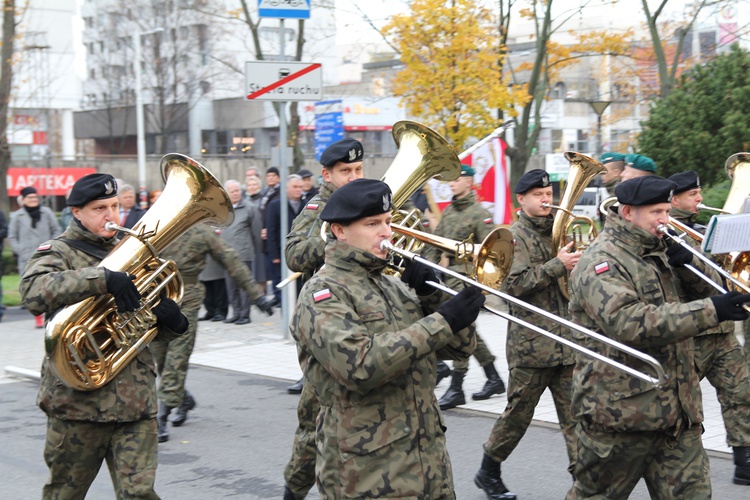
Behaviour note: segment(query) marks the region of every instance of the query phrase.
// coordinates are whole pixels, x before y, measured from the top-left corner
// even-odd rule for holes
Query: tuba
[[[721,212],[733,214],[741,213],[746,205],[746,201],[750,195],[750,152],[741,152],[730,156],[725,163],[725,170],[732,183],[726,200]],[[725,267],[732,276],[746,285],[750,285],[750,252],[749,251],[730,253],[731,260]],[[742,290],[742,287],[735,287],[735,290]]]
[[[558,206],[551,206],[557,209],[554,219],[552,233],[552,249],[556,251],[568,244],[568,238],[570,233],[576,250],[582,250],[588,246],[598,234],[594,221],[588,217],[573,214],[572,209],[582,194],[584,190],[595,176],[606,172],[605,166],[592,158],[577,152],[565,152],[564,156],[571,164],[564,192]],[[569,299],[568,282],[568,275],[558,278],[559,286],[564,296]],[[587,241],[583,241],[582,230],[587,225]]]
[[[208,170],[191,158],[178,154],[166,154],[161,161],[162,176],[166,183],[162,194],[131,231],[112,224],[107,227],[126,231],[126,235],[98,266],[136,275],[134,282],[142,297],[140,307],[135,311],[119,315],[112,295],[95,296],[61,309],[48,323],[45,334],[45,347],[50,368],[68,387],[83,391],[96,390],[111,381],[157,334],[156,319],[150,309],[158,303],[161,292],[178,303],[182,300],[183,287],[182,280],[174,262],[160,258],[158,254],[189,229],[199,223],[206,222],[221,226],[230,225],[235,215],[227,194],[219,182]]]

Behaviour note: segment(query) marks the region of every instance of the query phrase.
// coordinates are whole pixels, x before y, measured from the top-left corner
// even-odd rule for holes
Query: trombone
[[[665,385],[668,378],[661,365],[655,358],[559,316],[550,313],[540,308],[497,290],[454,271],[434,263],[412,252],[393,246],[389,240],[383,240],[380,245],[382,250],[395,253],[402,257],[422,264],[466,283],[521,307],[551,319],[567,327],[594,338],[619,350],[645,362],[653,368],[657,375],[656,377],[635,369],[575,343],[511,315],[485,306],[484,309],[507,320],[512,321],[559,342],[569,347],[620,369],[657,387]],[[438,283],[427,281],[429,285],[455,296],[458,292]],[[424,235],[419,237],[429,239],[433,235]],[[394,228],[394,232],[398,232],[400,228]],[[492,252],[482,251],[485,255]]]

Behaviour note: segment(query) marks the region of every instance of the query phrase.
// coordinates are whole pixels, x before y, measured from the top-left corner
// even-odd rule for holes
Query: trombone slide
[[[563,342],[570,347],[583,353],[591,355],[604,362],[620,368],[627,368],[626,372],[658,387],[665,385],[668,378],[661,365],[655,358],[605,336],[581,326],[566,319],[552,314],[540,308],[466,277],[461,274],[450,269],[438,265],[411,252],[395,247],[388,240],[384,240],[380,243],[382,249],[398,254],[413,261],[418,262],[480,289],[521,307],[556,321],[562,325],[585,334],[647,363],[653,368],[657,375],[656,377],[633,369],[569,341]],[[532,329],[561,342],[565,340],[547,331],[533,327]],[[533,326],[513,316],[500,313],[507,319],[529,327]],[[458,292],[452,291],[447,293],[454,294]]]

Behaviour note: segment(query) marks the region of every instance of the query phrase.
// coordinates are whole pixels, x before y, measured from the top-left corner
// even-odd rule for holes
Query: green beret
[[[461,164],[461,172],[460,176],[474,176],[475,174],[475,170],[470,166],[465,164]]]
[[[600,162],[604,165],[608,163],[620,161],[625,162],[626,156],[625,154],[614,152],[607,152],[602,154],[600,158]]]
[[[652,176],[643,176],[625,181],[617,185],[615,192],[617,199],[620,204],[635,206],[643,206],[671,202],[676,184],[672,181],[659,176],[654,175]]]
[[[677,186],[674,191],[674,194],[678,194],[689,190],[696,189],[701,187],[699,176],[697,172],[692,170],[675,174],[669,177],[669,180],[673,181]]]
[[[632,155],[627,155],[626,164],[631,167],[642,171],[646,171],[656,173],[657,167],[654,161],[649,157],[637,154],[630,154]]]
[[[117,196],[117,182],[111,174],[97,173],[84,176],[77,180],[71,189],[71,193],[66,202],[68,206],[81,207],[92,201],[97,200],[108,199]]]
[[[387,184],[379,180],[371,179],[357,179],[339,188],[332,194],[320,215],[321,220],[331,223],[337,222],[342,223],[351,222],[366,217],[382,214],[391,211],[392,195],[391,190]]]
[[[348,163],[353,163],[363,161],[363,146],[359,141],[349,138],[345,138],[330,145],[324,150],[320,157],[320,163],[326,167],[331,167],[339,162]]]
[[[545,170],[539,169],[533,169],[523,175],[519,180],[514,189],[514,193],[519,194],[523,194],[534,188],[547,187],[551,185],[549,174]]]

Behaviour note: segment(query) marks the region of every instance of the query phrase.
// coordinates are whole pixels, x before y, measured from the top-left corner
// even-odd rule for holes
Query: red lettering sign
[[[97,172],[96,168],[86,167],[56,168],[33,168],[15,167],[8,169],[7,178],[8,196],[17,196],[24,187],[33,186],[36,188],[39,195],[64,195],[80,177]]]

